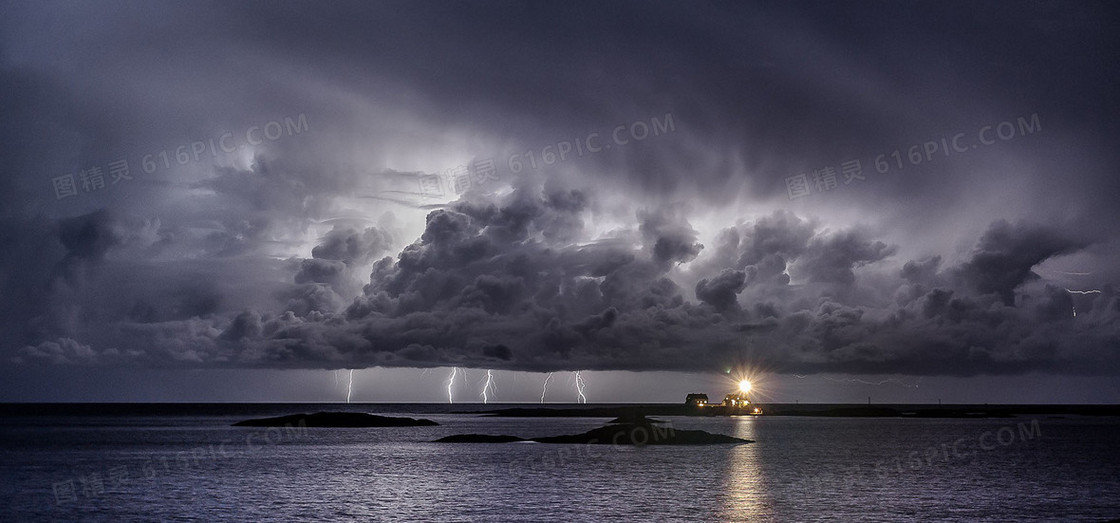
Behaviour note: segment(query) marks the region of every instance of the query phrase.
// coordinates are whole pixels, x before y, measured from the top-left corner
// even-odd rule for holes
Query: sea
[[[739,417],[661,417],[672,430],[695,429],[750,439],[754,443],[695,446],[560,445],[533,443],[436,443],[432,441],[453,434],[501,434],[530,437],[580,433],[606,424],[607,417],[519,418],[485,416],[481,411],[527,405],[301,404],[135,404],[0,405],[0,520],[5,521],[748,521],[1103,521],[1120,518],[1120,418],[1109,416],[1048,415],[974,419],[863,418],[771,416]],[[382,428],[232,427],[234,422],[250,418],[322,411],[347,411],[431,419],[439,426]]]

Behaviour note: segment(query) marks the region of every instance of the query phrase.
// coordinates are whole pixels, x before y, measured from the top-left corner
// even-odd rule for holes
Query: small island
[[[417,419],[405,417],[393,417],[381,416],[363,413],[345,412],[320,412],[311,414],[295,414],[285,416],[245,420],[234,423],[233,426],[261,427],[323,427],[346,428],[395,427],[428,426],[435,426],[439,423],[426,419]]]
[[[436,443],[492,443],[529,442],[559,444],[604,444],[641,446],[650,445],[696,445],[753,443],[753,441],[699,430],[679,430],[669,426],[660,426],[663,422],[648,419],[640,414],[630,413],[604,426],[581,434],[531,438],[523,438],[505,435],[466,434],[450,436],[438,439]]]

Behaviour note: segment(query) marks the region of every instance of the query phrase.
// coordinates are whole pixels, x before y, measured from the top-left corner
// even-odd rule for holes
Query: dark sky
[[[677,401],[694,388],[719,394],[730,376],[751,375],[772,401],[1002,401],[1120,402],[1120,231],[1118,10],[1108,2],[237,2],[35,2],[0,2],[0,400],[338,400],[342,369],[357,369],[356,397],[364,401],[446,401],[451,368],[466,369],[451,391],[461,401],[475,401],[488,368],[498,380],[492,401],[536,401],[550,371],[557,401],[575,401],[575,371],[582,371],[591,401]]]

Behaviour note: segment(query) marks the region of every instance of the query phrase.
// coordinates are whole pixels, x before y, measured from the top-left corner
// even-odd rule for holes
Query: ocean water
[[[779,416],[720,418],[666,417],[675,429],[701,429],[755,440],[741,445],[628,447],[536,444],[436,444],[431,440],[458,433],[512,434],[526,437],[577,433],[601,426],[606,418],[497,418],[457,412],[482,406],[438,405],[272,405],[78,406],[31,411],[7,408],[0,422],[0,521],[292,521],[296,520],[397,521],[1097,521],[1120,517],[1120,419],[1113,417],[1045,416],[998,419],[908,419],[783,417]],[[347,429],[313,428],[273,429],[230,427],[238,419],[323,410],[344,410],[429,418],[442,424],[436,427]]]

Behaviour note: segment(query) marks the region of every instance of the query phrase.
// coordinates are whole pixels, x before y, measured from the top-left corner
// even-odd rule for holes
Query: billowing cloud
[[[710,279],[704,278],[696,285],[696,295],[699,300],[712,306],[721,311],[729,309],[737,305],[737,295],[745,288],[746,278],[746,273],[738,270],[725,269],[717,276]]]
[[[1014,303],[1014,290],[1030,279],[1037,279],[1039,275],[1032,273],[1032,268],[1051,257],[1072,252],[1086,246],[1083,242],[1044,227],[1022,224],[1012,225],[1002,220],[993,224],[980,240],[970,260],[961,266],[958,276],[981,293],[997,293],[1006,304]]]
[[[198,17],[199,5],[151,4],[118,10],[75,3],[10,5],[0,24],[0,90],[6,97],[0,154],[0,357],[14,365],[331,368],[455,366],[529,370],[598,369],[710,371],[747,361],[783,373],[1020,374],[1120,374],[1117,219],[1116,128],[1111,118],[1117,70],[1109,55],[1111,11],[1092,4],[1055,12],[1046,6],[1024,6],[1013,16],[980,5],[983,16],[960,18],[956,6],[875,6],[684,6],[625,2],[605,11],[590,3],[528,6],[513,13],[499,5],[413,6],[339,2],[306,14],[311,5],[205,4],[215,16]],[[804,173],[809,194],[793,194],[789,179]]]
[[[389,237],[380,229],[331,229],[307,257],[290,265],[290,281],[268,308],[229,311],[217,289],[210,296],[198,285],[176,291],[174,312],[137,316],[135,304],[124,318],[106,318],[116,334],[104,338],[113,351],[102,355],[68,337],[21,348],[19,361],[82,363],[130,360],[121,349],[145,364],[290,367],[429,366],[448,365],[542,371],[566,369],[655,369],[714,370],[748,358],[787,372],[832,372],[938,374],[1014,373],[1056,369],[1080,373],[1110,372],[1117,364],[1115,353],[1117,307],[1111,289],[1074,319],[1072,297],[1064,289],[1043,283],[1029,268],[1085,245],[1043,226],[995,221],[977,242],[971,256],[957,266],[941,268],[939,259],[895,261],[894,248],[862,229],[834,230],[783,211],[722,231],[717,253],[696,268],[710,272],[696,284],[695,297],[673,280],[681,278],[677,265],[696,258],[695,231],[678,209],[636,211],[630,222],[632,235],[614,228],[605,238],[582,224],[595,221],[588,205],[555,205],[576,193],[526,184],[505,195],[474,195],[427,214],[425,231],[397,254],[374,262],[364,288],[346,287],[352,267],[382,251]],[[110,227],[103,212],[67,221],[57,234],[68,251],[64,263],[80,255],[103,260],[128,244],[122,227]],[[667,237],[677,249],[657,250]]]

